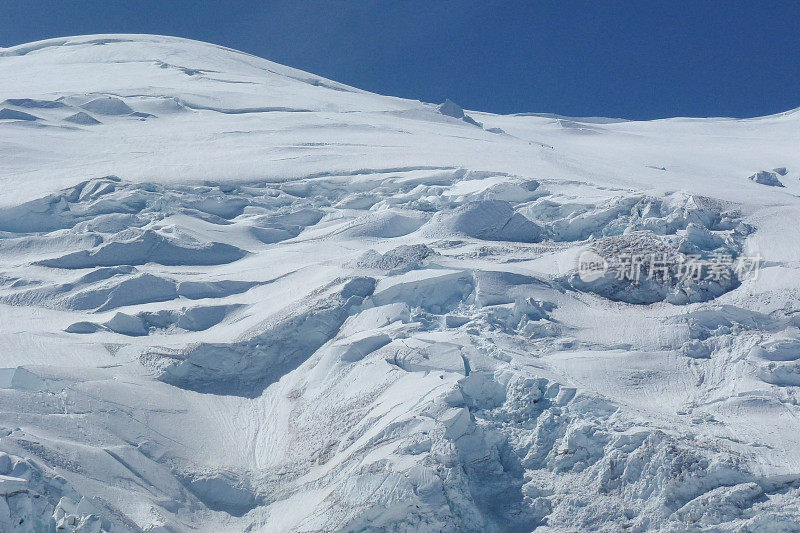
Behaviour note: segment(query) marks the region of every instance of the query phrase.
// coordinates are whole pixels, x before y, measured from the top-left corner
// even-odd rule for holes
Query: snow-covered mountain
[[[530,114],[501,116],[376,95],[220,46],[161,36],[98,35],[55,39],[0,50],[0,531],[69,531],[800,531],[800,111],[753,119],[673,119],[645,122]]]

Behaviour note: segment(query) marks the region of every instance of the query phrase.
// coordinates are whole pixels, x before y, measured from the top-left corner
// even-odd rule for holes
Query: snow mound
[[[0,120],[10,120],[31,121],[35,121],[40,119],[37,116],[24,112],[7,108],[2,108],[0,111]]]
[[[356,219],[344,233],[346,236],[353,237],[395,238],[410,234],[418,230],[428,220],[424,215],[410,211],[388,210],[373,211]]]
[[[178,294],[176,288],[175,283],[151,274],[145,273],[119,279],[113,278],[91,287],[77,291],[63,300],[63,304],[67,309],[105,311],[120,307],[144,303],[167,301],[176,298]]]
[[[80,106],[87,111],[101,115],[116,116],[121,116],[128,115],[134,112],[124,101],[118,98],[110,96],[102,96],[94,99]]]
[[[443,236],[465,236],[483,240],[521,242],[530,243],[542,241],[543,230],[540,226],[515,211],[509,202],[498,200],[487,200],[467,203],[448,213],[437,213],[426,227],[426,233],[430,235]]]
[[[434,250],[423,244],[416,244],[414,245],[403,245],[392,249],[382,254],[372,250],[367,251],[358,261],[358,266],[362,268],[384,270],[398,273],[413,269],[419,268],[425,260],[435,254]]]
[[[314,209],[302,209],[297,211],[270,215],[261,217],[254,221],[254,225],[250,229],[251,233],[260,241],[266,244],[276,243],[296,237],[307,227],[315,225],[321,220],[324,215],[322,211]]]
[[[447,98],[445,101],[437,107],[437,111],[441,114],[447,116],[462,120],[475,126],[482,127],[482,125],[469,116],[465,114],[462,108]]]
[[[463,119],[465,115],[463,109],[459,106],[453,102],[448,99],[446,99],[444,103],[440,104],[436,109],[443,115],[448,116],[459,119]]]
[[[214,243],[202,244],[172,239],[150,230],[134,232],[130,235],[120,235],[121,240],[110,242],[93,251],[80,251],[57,258],[39,261],[38,264],[54,268],[73,269],[123,265],[140,265],[151,262],[166,265],[213,265],[233,262],[245,256],[246,252],[234,246],[222,243]]]
[[[176,310],[163,310],[155,312],[142,312],[132,315],[121,312],[117,312],[112,319],[102,324],[83,321],[72,324],[65,331],[69,333],[89,334],[104,329],[127,336],[143,336],[166,330],[173,333],[177,331],[204,331],[218,324],[231,314],[242,307],[241,305],[218,305],[216,306],[201,306]]]
[[[48,100],[25,98],[17,98],[15,99],[7,99],[2,102],[2,104],[31,109],[57,109],[67,107],[66,103],[56,100]]]
[[[781,175],[785,175],[785,168],[783,174],[776,171],[760,171],[750,176],[748,179],[762,185],[765,185],[775,187],[784,187],[783,183],[780,181],[779,176]]]
[[[94,125],[102,123],[87,113],[81,111],[69,116],[64,119],[65,121],[77,124],[84,125]]]

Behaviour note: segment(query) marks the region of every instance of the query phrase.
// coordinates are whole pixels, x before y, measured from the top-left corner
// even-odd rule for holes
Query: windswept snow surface
[[[751,119],[672,119],[647,122],[526,115],[500,116],[372,94],[233,50],[183,39],[136,35],[97,35],[36,42],[0,51],[0,531],[67,531],[800,531],[800,112]],[[587,280],[577,259],[635,253],[666,256],[761,258],[757,276],[723,268],[723,279],[619,279],[609,271]]]

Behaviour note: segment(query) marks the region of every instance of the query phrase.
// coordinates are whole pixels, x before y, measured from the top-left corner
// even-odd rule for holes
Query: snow
[[[778,177],[778,176],[786,173],[785,169],[777,169],[774,171],[760,171],[749,177],[750,180],[763,185],[779,187],[785,187]],[[783,170],[783,172],[779,172],[778,170]]]
[[[800,520],[800,367],[799,110],[753,119],[669,119],[645,122],[530,114],[504,116],[372,94],[240,52],[184,39],[144,35],[98,35],[62,38],[0,50],[0,403],[0,531],[133,531],[795,531]],[[609,264],[621,256],[762,258],[756,276],[725,267],[723,279],[625,279],[610,270],[585,279],[577,266],[587,252]]]

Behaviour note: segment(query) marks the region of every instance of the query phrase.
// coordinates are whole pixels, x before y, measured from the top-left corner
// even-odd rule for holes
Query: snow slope
[[[55,39],[0,50],[0,531],[226,531],[800,531],[800,200],[800,111],[750,119],[672,119],[646,122],[533,115],[501,116],[376,95],[223,47],[175,38],[141,35],[98,35]],[[734,276],[725,283],[622,282],[608,276],[586,283],[576,274],[578,256],[586,249],[616,254],[632,251],[764,258],[757,276]]]

